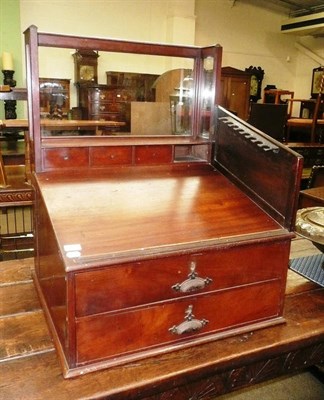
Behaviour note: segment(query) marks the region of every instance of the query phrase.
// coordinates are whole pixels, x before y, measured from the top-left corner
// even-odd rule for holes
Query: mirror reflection
[[[42,136],[108,135],[114,136],[125,135],[192,135],[192,120],[193,100],[197,89],[194,84],[194,60],[188,58],[112,53],[87,50],[39,48],[40,101]],[[210,125],[208,115],[212,101],[208,93],[212,91],[212,63],[206,62],[204,66],[205,76],[205,87],[201,89],[204,114],[201,120],[201,131],[208,134]]]

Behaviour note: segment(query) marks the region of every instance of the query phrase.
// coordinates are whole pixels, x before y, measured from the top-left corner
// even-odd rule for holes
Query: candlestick
[[[2,69],[5,70],[14,70],[13,61],[13,59],[11,53],[7,52],[3,52],[2,57]]]
[[[16,86],[16,82],[13,78],[14,74],[15,71],[11,70],[2,70],[2,72],[4,76],[3,82],[5,85],[9,85],[10,87],[14,87]]]
[[[16,106],[17,103],[16,100],[5,100],[4,103],[5,119],[17,119]]]
[[[16,100],[5,100],[4,102],[5,116],[6,119],[15,119],[17,118],[16,109]],[[13,78],[14,74],[15,71],[11,70],[2,70],[4,77],[3,82],[5,85],[9,85],[10,87],[11,88],[16,86],[16,82]]]

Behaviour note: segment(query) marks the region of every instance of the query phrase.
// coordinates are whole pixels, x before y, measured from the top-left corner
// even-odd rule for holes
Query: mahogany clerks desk
[[[32,181],[35,191],[35,283],[60,360],[64,377],[69,378],[136,362],[209,343],[228,336],[285,323],[283,315],[287,269],[302,168],[301,156],[214,104],[220,74],[220,47],[200,48],[135,43],[37,33],[37,29],[33,26],[26,32],[27,44],[29,107],[29,122],[32,146],[31,158],[34,166]],[[37,46],[68,47],[72,45],[106,51],[136,53],[192,59],[193,70],[181,71],[179,84],[193,82],[186,95],[172,95],[171,109],[175,131],[173,135],[110,137],[60,137],[42,135],[39,116]],[[206,84],[213,94],[205,100]]]
[[[162,353],[199,344],[232,334],[284,322],[282,315],[291,233],[261,208],[221,173],[205,162],[191,163],[173,160],[179,140],[157,141],[153,147],[141,143],[110,142],[105,151],[109,163],[111,153],[117,159],[120,154],[133,153],[136,166],[80,169],[69,173],[67,168],[58,167],[79,154],[89,153],[93,165],[102,154],[102,146],[91,147],[93,143],[90,137],[63,149],[56,140],[44,141],[44,166],[58,168],[35,175],[37,232],[36,237],[37,258],[36,263],[36,284],[59,350],[65,375],[69,377]],[[142,165],[150,162],[159,159],[159,165]]]

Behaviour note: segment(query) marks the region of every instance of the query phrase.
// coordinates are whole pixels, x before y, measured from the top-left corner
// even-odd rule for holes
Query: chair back
[[[251,103],[250,114],[249,118],[247,122],[258,129],[275,139],[283,143],[285,136],[285,127],[287,119],[287,112],[288,104],[258,103]]]
[[[318,118],[319,120],[319,115],[318,117],[320,107],[322,100],[322,96],[324,88],[324,72],[323,72],[320,83],[319,92],[317,97],[315,106],[314,113],[311,130],[311,136],[313,140],[315,138],[315,134],[317,123]]]
[[[1,146],[0,148],[0,188],[2,187],[6,187],[7,185],[7,178],[5,169],[2,155],[1,150]]]
[[[314,165],[312,168],[311,174],[309,179],[308,182],[307,187],[308,189],[318,187],[324,186],[324,165]]]

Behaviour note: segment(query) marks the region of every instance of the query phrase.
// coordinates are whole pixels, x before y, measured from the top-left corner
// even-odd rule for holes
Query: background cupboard
[[[251,73],[249,72],[242,71],[232,67],[223,67],[221,70],[221,96],[220,105],[229,110],[235,113],[236,115],[244,120],[248,120],[249,111],[250,93],[250,89]]]

